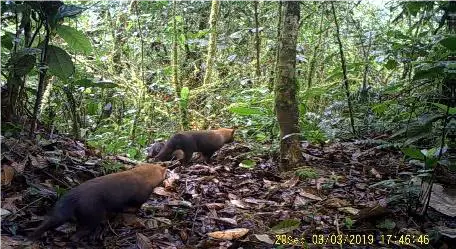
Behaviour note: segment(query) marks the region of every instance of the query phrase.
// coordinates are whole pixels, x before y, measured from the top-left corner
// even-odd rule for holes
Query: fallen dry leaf
[[[33,167],[35,167],[40,169],[47,168],[45,167],[49,166],[49,161],[48,163],[47,159],[39,155],[35,157],[35,156],[30,155],[28,156]]]
[[[326,200],[325,201],[324,205],[328,207],[338,208],[342,207],[349,206],[349,202],[347,200],[338,198],[330,198]]]
[[[180,206],[187,207],[191,208],[193,206],[191,202],[178,200],[170,200],[172,201],[168,201],[167,205],[170,206]]]
[[[15,173],[15,171],[13,167],[6,165],[2,167],[1,181],[2,185],[9,185],[12,181],[14,177]]]
[[[11,165],[15,170],[18,174],[22,174],[25,168],[26,164],[28,160],[28,158],[26,158],[19,163],[15,162],[14,161]]]
[[[224,208],[225,206],[225,204],[221,203],[208,203],[204,205],[209,209],[212,209],[219,210]]]
[[[284,188],[291,188],[295,186],[299,181],[299,177],[295,176],[294,177],[281,184],[281,187]]]
[[[242,201],[240,200],[231,200],[230,203],[239,208],[243,209],[247,209],[248,207],[248,205]]]
[[[2,248],[38,248],[36,247],[32,245],[33,242],[29,240],[24,240],[20,238],[15,238],[10,236],[2,235],[1,236],[1,242]],[[30,247],[31,245],[33,246],[31,247]]]
[[[165,179],[163,183],[166,190],[167,189],[173,188],[174,183],[178,180],[180,179],[179,175],[173,171],[168,171],[167,179]]]
[[[153,193],[161,196],[165,196],[170,197],[174,195],[174,194],[168,191],[163,187],[156,187],[155,189],[154,187]]]
[[[207,234],[209,237],[217,239],[231,240],[240,238],[245,235],[249,232],[249,229],[243,228],[237,228],[235,229],[230,229],[228,230],[211,232]]]
[[[138,228],[142,228],[146,227],[145,224],[146,223],[135,215],[136,214],[123,213],[122,216],[123,223],[127,226]]]
[[[359,211],[359,212],[356,218],[357,219],[361,220],[362,219],[368,219],[370,218],[382,216],[387,214],[391,212],[390,210],[383,207],[379,205],[376,205],[376,206],[365,208]]]
[[[300,192],[299,190],[299,195],[306,198],[318,201],[322,201],[323,199],[313,194],[307,192],[303,190],[301,190]]]
[[[223,223],[235,226],[237,226],[237,221],[235,219],[229,218],[214,218],[214,220],[219,221]]]
[[[340,207],[342,208],[338,208],[338,210],[349,214],[356,215],[358,214],[360,210],[352,207]]]
[[[0,211],[0,216],[6,216],[12,213],[8,210],[2,208],[0,209],[1,213]]]
[[[19,195],[17,196],[6,198],[2,201],[2,208],[3,208],[14,213],[18,211],[20,209],[13,203],[16,201],[20,201],[22,200],[22,196]]]
[[[309,201],[303,198],[298,195],[295,198],[293,205],[296,207],[300,207],[305,206],[309,203]]]
[[[136,244],[137,248],[142,249],[150,249],[152,248],[152,244],[149,238],[148,238],[144,235],[141,233],[137,233],[136,236],[136,240],[137,240]]]
[[[374,175],[377,179],[381,179],[382,178],[380,174],[375,168],[371,168],[370,173]]]
[[[265,234],[254,234],[254,235],[259,241],[264,242],[268,244],[269,244],[273,245],[274,243],[274,241],[270,239],[269,235]]]
[[[168,219],[163,217],[156,217],[152,218],[162,223],[166,223],[164,224],[170,225],[172,224],[171,220]]]

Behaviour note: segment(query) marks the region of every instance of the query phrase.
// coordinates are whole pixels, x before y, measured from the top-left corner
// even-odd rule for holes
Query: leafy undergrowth
[[[278,174],[276,158],[255,154],[245,144],[233,143],[222,148],[214,157],[210,165],[195,163],[187,167],[177,167],[172,172],[167,186],[157,187],[149,200],[136,215],[119,215],[112,217],[97,233],[98,240],[76,243],[69,240],[76,227],[71,222],[47,233],[39,242],[32,243],[25,236],[30,229],[37,226],[58,197],[62,195],[66,188],[70,188],[88,179],[121,169],[128,160],[122,157],[102,157],[96,150],[88,148],[83,144],[61,136],[56,136],[51,139],[40,138],[37,142],[24,138],[2,137],[2,245],[7,247],[58,248],[260,248],[290,248],[289,243],[305,242],[311,247],[313,239],[328,244],[338,236],[322,241],[320,235],[357,234],[362,237],[343,237],[344,248],[392,248],[394,243],[380,245],[380,234],[419,234],[419,226],[409,222],[403,206],[387,206],[390,191],[373,188],[369,186],[384,179],[397,178],[399,172],[414,171],[412,167],[403,163],[401,154],[394,151],[382,150],[360,143],[348,142],[331,144],[322,148],[303,143],[303,153],[307,165],[290,172]],[[368,241],[373,234],[373,245],[361,246],[363,238]],[[216,239],[224,236],[233,239]]]

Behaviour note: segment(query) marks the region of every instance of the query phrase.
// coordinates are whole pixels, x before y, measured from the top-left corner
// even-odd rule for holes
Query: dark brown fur
[[[232,142],[234,137],[234,129],[220,128],[220,129],[205,131],[192,131],[182,132],[175,134],[169,139],[156,158],[161,161],[166,161],[171,159],[173,153],[177,150],[182,150],[184,153],[184,158],[180,161],[184,164],[187,164],[190,160],[194,152],[200,152],[204,156],[206,160],[209,160],[212,155],[218,150],[226,143]]]
[[[155,186],[159,185],[165,178],[166,172],[166,168],[156,164],[142,164],[130,170],[98,177],[87,181],[72,189],[61,198],[57,202],[54,208],[40,226],[34,230],[30,238],[37,239],[46,231],[58,227],[74,217],[76,217],[78,224],[78,230],[73,238],[78,239],[94,230],[104,218],[108,212],[121,212],[133,209],[139,209],[143,203],[147,201]]]
[[[147,148],[147,155],[146,160],[148,160],[151,158],[155,158],[159,153],[165,146],[165,142],[156,142],[152,144]],[[174,151],[170,160],[174,159],[175,160],[182,160],[184,157],[184,152],[181,150],[177,150],[175,151]]]

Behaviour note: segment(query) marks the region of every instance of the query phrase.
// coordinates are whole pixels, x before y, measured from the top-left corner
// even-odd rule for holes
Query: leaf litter
[[[150,198],[136,215],[123,214],[115,215],[102,227],[99,240],[77,245],[69,239],[75,228],[72,222],[51,231],[39,242],[32,242],[25,237],[28,232],[39,225],[46,213],[65,191],[89,179],[109,173],[119,164],[125,169],[133,167],[134,161],[127,158],[102,156],[99,151],[64,136],[55,135],[52,139],[30,140],[25,137],[1,137],[2,155],[2,243],[4,247],[49,248],[238,248],[272,248],[279,235],[285,235],[304,240],[310,245],[314,234],[366,234],[366,229],[371,234],[393,229],[400,230],[420,230],[416,227],[407,223],[399,208],[386,205],[389,192],[370,189],[370,185],[379,181],[396,177],[398,173],[415,171],[412,167],[403,163],[401,152],[377,149],[371,146],[349,142],[335,143],[322,147],[303,142],[303,155],[306,159],[307,167],[292,172],[278,173],[277,155],[252,154],[251,147],[245,144],[233,143],[222,148],[209,164],[194,163],[186,167],[180,166],[171,171],[163,185],[156,188]],[[355,225],[346,225],[349,220],[356,221]],[[377,244],[368,248],[383,248]]]

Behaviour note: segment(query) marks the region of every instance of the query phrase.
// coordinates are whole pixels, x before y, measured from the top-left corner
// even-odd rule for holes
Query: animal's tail
[[[53,210],[38,227],[29,234],[29,237],[34,240],[39,239],[43,233],[49,230],[57,227],[61,225],[70,220],[74,213],[75,206],[74,201],[72,197],[70,192],[69,195],[65,196],[57,202]]]

